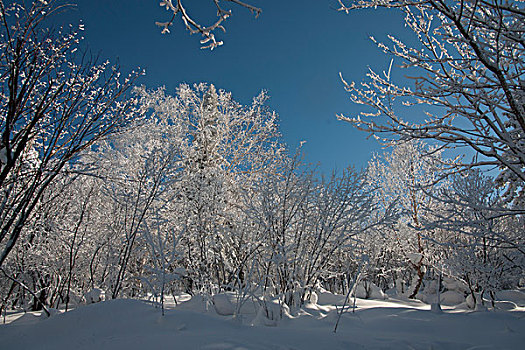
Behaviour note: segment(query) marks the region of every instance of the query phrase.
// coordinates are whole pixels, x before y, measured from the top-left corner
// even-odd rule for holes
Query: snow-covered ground
[[[215,306],[198,297],[182,302],[178,306],[167,308],[165,316],[161,316],[161,310],[146,302],[135,300],[113,300],[79,307],[67,313],[60,313],[48,318],[27,314],[15,320],[13,316],[7,318],[14,321],[0,326],[0,349],[113,349],[287,349],[525,349],[525,313],[523,293],[517,292],[511,305],[503,310],[468,311],[465,305],[444,308],[444,313],[431,312],[429,305],[419,302],[391,298],[387,300],[370,300],[358,299],[356,312],[348,312],[343,315],[336,334],[332,333],[338,314],[332,303],[341,301],[341,296],[326,293],[319,295],[317,304],[309,304],[288,314],[284,312],[283,318],[274,325],[260,313],[256,315],[253,305],[244,305],[241,317],[222,316],[217,313],[229,313],[231,297],[215,298]]]

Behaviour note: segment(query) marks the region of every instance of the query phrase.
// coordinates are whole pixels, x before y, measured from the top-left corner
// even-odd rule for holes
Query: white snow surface
[[[43,316],[24,317],[7,324],[0,325],[0,349],[52,349],[56,350],[77,349],[233,349],[457,349],[523,349],[525,342],[525,308],[517,306],[511,310],[470,311],[460,307],[443,307],[443,313],[429,311],[431,306],[418,301],[400,300],[392,297],[388,300],[369,300],[357,299],[356,312],[348,312],[343,315],[336,334],[333,330],[337,315],[335,307],[329,303],[323,305],[308,303],[300,309],[283,312],[283,318],[276,322],[263,321],[264,313],[244,313],[236,317],[219,315],[211,301],[201,297],[180,298],[178,306],[171,306],[163,317],[159,309],[146,302],[127,299],[113,300],[81,306],[71,311],[54,315],[48,319]],[[318,302],[339,302],[344,298],[324,291],[319,294]],[[230,298],[220,296],[215,298],[215,303],[229,309]]]
[[[94,288],[89,291],[90,292],[85,293],[84,298],[85,302],[88,304],[97,303],[102,301],[105,300],[105,291],[99,288]]]

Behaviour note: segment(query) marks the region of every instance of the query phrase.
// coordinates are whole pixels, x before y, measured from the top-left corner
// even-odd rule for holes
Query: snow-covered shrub
[[[506,301],[511,301],[522,307],[525,307],[525,292],[522,290],[502,290],[504,291],[499,291],[495,293],[495,296],[497,300]]]
[[[472,293],[466,297],[466,304],[470,309],[474,309],[477,311],[482,311],[486,310],[486,308],[483,304],[483,300],[480,294],[478,293],[474,293],[474,297]]]
[[[257,313],[256,317],[253,321],[253,325],[277,326],[280,320],[284,317],[290,317],[290,308],[279,299],[269,299],[265,298],[263,301],[261,306]]]
[[[373,283],[366,281],[360,281],[355,288],[355,295],[357,298],[368,299],[379,299],[381,300],[388,299],[388,296],[377,286]]]
[[[308,301],[313,304],[318,304],[319,298],[318,294],[314,291],[310,291],[309,293],[308,291]]]
[[[99,288],[94,288],[84,294],[84,300],[86,304],[88,304],[97,303],[105,300],[105,291]]]
[[[440,294],[440,303],[443,305],[452,306],[460,304],[464,302],[465,302],[465,294],[457,291],[448,290]]]
[[[324,289],[320,289],[317,293],[318,299],[317,304],[322,305],[339,305],[343,303],[346,296],[338,294],[335,294]]]
[[[444,277],[442,280],[443,287],[449,291],[455,291],[459,293],[468,293],[469,291],[468,285],[464,282],[460,280],[449,277]]]
[[[224,316],[230,315],[234,315],[235,311],[235,307],[234,306],[230,300],[230,297],[225,293],[220,293],[222,294],[217,294],[213,295],[212,300],[213,305],[217,313],[218,314]]]

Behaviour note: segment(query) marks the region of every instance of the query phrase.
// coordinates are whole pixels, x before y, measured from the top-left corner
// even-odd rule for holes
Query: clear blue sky
[[[375,140],[366,140],[367,135],[336,119],[337,112],[352,116],[361,109],[349,101],[338,75],[341,71],[346,80],[362,81],[368,68],[387,69],[390,60],[367,38],[371,35],[385,40],[387,31],[396,34],[405,32],[401,16],[395,12],[366,10],[346,14],[335,10],[337,4],[335,0],[252,0],[247,2],[264,10],[257,19],[246,9],[223,2],[225,6],[231,6],[234,15],[225,23],[227,31],[218,35],[226,44],[213,51],[200,49],[199,35],[189,35],[179,20],[171,28],[171,34],[162,34],[154,21],[167,21],[171,14],[159,6],[159,0],[78,0],[76,11],[61,15],[60,20],[77,22],[81,18],[85,25],[85,44],[103,59],[118,60],[125,69],[140,67],[146,69],[146,75],[138,82],[152,89],[164,85],[170,93],[181,83],[209,82],[232,93],[236,101],[247,104],[262,89],[266,89],[271,97],[268,105],[280,115],[281,132],[290,149],[295,149],[301,140],[305,140],[306,161],[321,164],[321,171],[328,173],[334,168],[341,169],[350,165],[360,168],[366,165],[372,153],[382,150]],[[214,19],[213,0],[188,0],[189,9],[203,22]]]

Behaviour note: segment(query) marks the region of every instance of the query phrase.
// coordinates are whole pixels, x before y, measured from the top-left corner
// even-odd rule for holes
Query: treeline
[[[143,116],[110,137],[100,140],[84,151],[47,187],[24,227],[20,240],[3,265],[3,271],[13,279],[2,278],[3,308],[39,309],[43,305],[54,307],[77,302],[83,294],[94,288],[106,291],[106,298],[141,298],[186,292],[211,296],[224,291],[235,291],[248,297],[263,296],[280,299],[289,306],[299,306],[320,288],[343,294],[359,283],[372,283],[384,291],[395,288],[405,296],[425,298],[421,293],[440,276],[451,277],[466,283],[472,295],[517,287],[525,265],[523,246],[523,218],[504,202],[491,179],[477,171],[445,177],[447,161],[422,142],[400,142],[388,153],[374,158],[366,171],[346,170],[325,179],[301,161],[301,152],[291,155],[280,140],[276,115],[264,106],[266,95],[262,92],[248,107],[236,103],[228,93],[206,84],[180,85],[175,96],[166,95],[162,89],[155,91],[138,88],[134,91]],[[27,169],[40,167],[36,157],[22,166]],[[23,284],[36,294],[30,294]]]

